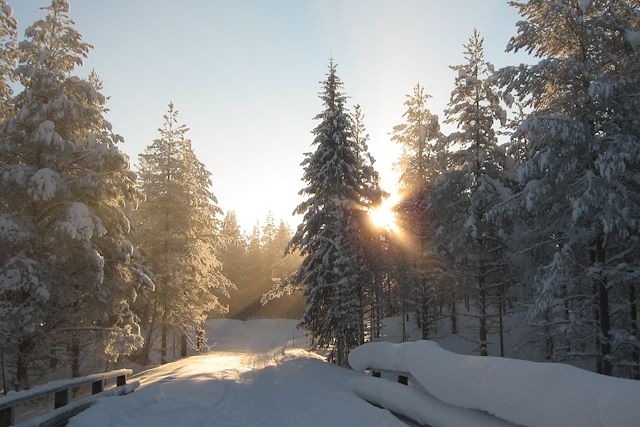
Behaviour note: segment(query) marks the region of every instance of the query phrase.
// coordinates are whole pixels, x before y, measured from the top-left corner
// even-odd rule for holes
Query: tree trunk
[[[610,338],[610,318],[608,297],[607,282],[605,277],[599,279],[597,284],[598,288],[599,318],[600,333],[601,337],[600,341],[601,374],[612,375],[611,363],[609,357],[611,349]],[[595,249],[596,255],[596,263],[600,266],[604,266],[605,260],[605,250],[603,246],[603,239],[600,235],[596,241]]]
[[[7,395],[8,394],[8,390],[6,382],[6,371],[4,353],[4,348],[0,348],[0,363],[1,367],[0,368],[2,372],[2,379],[3,395]]]
[[[150,355],[152,344],[153,333],[155,330],[157,319],[157,313],[156,308],[154,303],[154,307],[151,321],[146,332],[146,335],[142,351],[142,365],[145,366],[150,363]]]
[[[480,302],[479,322],[480,326],[479,332],[480,344],[480,356],[488,356],[487,341],[487,312],[486,308],[487,298],[487,293],[486,291],[484,273],[481,265],[480,270],[478,277],[478,287]]]
[[[181,333],[181,353],[180,351],[181,357],[186,357],[187,355],[187,336],[185,332],[183,330]]]
[[[631,331],[633,336],[640,340],[640,337],[638,333],[638,327],[637,304],[634,284],[629,284],[629,299],[630,313]],[[632,351],[632,360],[635,366],[632,368],[632,372],[631,377],[638,380],[640,379],[640,356],[637,344]]]
[[[29,388],[28,371],[28,359],[27,355],[30,353],[29,350],[31,346],[29,340],[23,340],[18,344],[17,367],[16,377],[17,383],[17,390],[23,390]]]
[[[344,343],[342,337],[338,337],[337,344],[337,363],[339,366],[343,366],[343,365]]]
[[[73,378],[80,377],[80,350],[79,341],[77,335],[73,335],[71,339],[70,354],[71,352],[71,364],[72,376]]]
[[[464,280],[464,303],[467,314],[470,310],[470,303],[469,288],[468,283],[466,277]]]
[[[204,346],[204,338],[205,331],[202,327],[198,327],[197,332],[196,347],[198,351],[202,350]]]
[[[543,326],[543,330],[545,334],[545,359],[549,361],[553,361],[554,357],[553,355],[554,351],[554,344],[553,337],[551,333],[549,328],[550,320],[548,311],[546,311],[545,316],[545,325]]]
[[[405,315],[406,311],[406,303],[405,286],[404,280],[401,289],[401,308],[402,330],[402,342],[405,342],[407,340],[406,325]]]
[[[500,350],[500,356],[503,357],[505,356],[504,347],[504,339],[503,316],[503,311],[504,305],[502,287],[501,288],[499,298],[499,328]]]
[[[451,289],[451,300],[450,313],[451,329],[451,333],[453,334],[457,334],[457,313],[456,300],[455,289],[453,286]]]
[[[154,293],[152,309],[151,316],[151,320],[148,326],[146,333],[146,337],[145,341],[143,345],[142,362],[143,366],[149,365],[150,361],[150,355],[152,347],[153,339],[153,335],[157,326],[158,314],[158,309],[159,293],[157,287]]]
[[[429,307],[427,294],[427,290],[423,288],[422,296],[421,301],[421,320],[420,320],[422,332],[422,339],[426,341],[429,337],[430,322],[429,315]]]
[[[52,346],[50,350],[49,361],[49,369],[53,371],[53,370],[57,369],[58,363],[58,358],[57,354],[56,347]]]
[[[162,317],[161,334],[161,364],[167,364],[167,336],[168,330],[166,321],[167,319],[167,313],[164,309]]]

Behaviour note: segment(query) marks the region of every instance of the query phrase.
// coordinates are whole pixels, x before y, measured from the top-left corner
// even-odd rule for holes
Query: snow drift
[[[435,427],[467,426],[480,427],[513,427],[513,424],[499,419],[480,411],[464,409],[449,405],[429,395],[412,388],[381,378],[362,377],[352,379],[349,384],[356,395],[368,401],[379,405],[396,413],[401,414],[418,423]]]
[[[427,391],[442,402],[462,408],[481,410],[513,423],[526,426],[626,427],[637,424],[640,419],[640,381],[615,378],[592,373],[569,365],[554,363],[542,363],[503,358],[459,355],[442,349],[437,343],[430,341],[419,341],[399,344],[381,342],[365,344],[353,350],[349,357],[351,367],[358,370],[372,369],[397,371],[408,373]]]

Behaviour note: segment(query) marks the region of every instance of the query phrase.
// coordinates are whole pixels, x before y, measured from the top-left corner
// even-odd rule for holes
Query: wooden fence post
[[[54,409],[56,409],[66,405],[69,403],[69,391],[68,389],[64,389],[59,391],[54,394]]]
[[[0,427],[8,427],[15,424],[15,412],[14,407],[11,406],[0,410]]]
[[[116,381],[116,386],[121,386],[126,385],[126,375],[119,375],[121,376],[117,376]]]
[[[104,381],[101,379],[92,383],[92,395],[95,394],[101,393],[103,391]]]

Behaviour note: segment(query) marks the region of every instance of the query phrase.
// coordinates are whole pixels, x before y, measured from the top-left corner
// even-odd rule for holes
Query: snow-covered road
[[[388,412],[371,406],[354,395],[348,383],[350,379],[362,374],[325,363],[318,355],[303,350],[305,341],[294,328],[295,321],[271,320],[244,321],[210,321],[208,335],[214,343],[213,352],[190,357],[146,371],[137,378],[141,381],[141,389],[128,396],[102,399],[94,406],[71,420],[69,426],[133,426],[137,427],[154,426],[405,426]]]

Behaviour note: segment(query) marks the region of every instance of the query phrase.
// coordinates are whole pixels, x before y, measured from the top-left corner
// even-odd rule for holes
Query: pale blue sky
[[[111,97],[109,118],[117,132],[126,138],[122,149],[131,155],[134,164],[139,153],[155,138],[169,99],[174,101],[190,131],[196,153],[213,174],[213,188],[223,210],[235,210],[246,230],[271,209],[275,216],[296,224],[290,215],[299,200],[297,193],[302,187],[300,162],[312,141],[313,118],[321,109],[317,94],[330,57],[334,57],[351,101],[362,105],[371,139],[371,149],[387,190],[392,188],[396,178],[391,167],[399,150],[390,142],[389,131],[401,121],[404,97],[420,81],[433,96],[430,108],[441,117],[453,85],[453,74],[447,66],[462,63],[462,48],[475,26],[485,37],[486,55],[497,67],[521,62],[526,58],[502,52],[515,31],[516,13],[504,0],[189,0],[70,0],[71,14],[85,40],[95,46],[81,75],[93,67],[105,82],[104,94]],[[8,0],[19,22],[21,35],[26,27],[43,14],[38,8],[49,3],[45,0]]]

